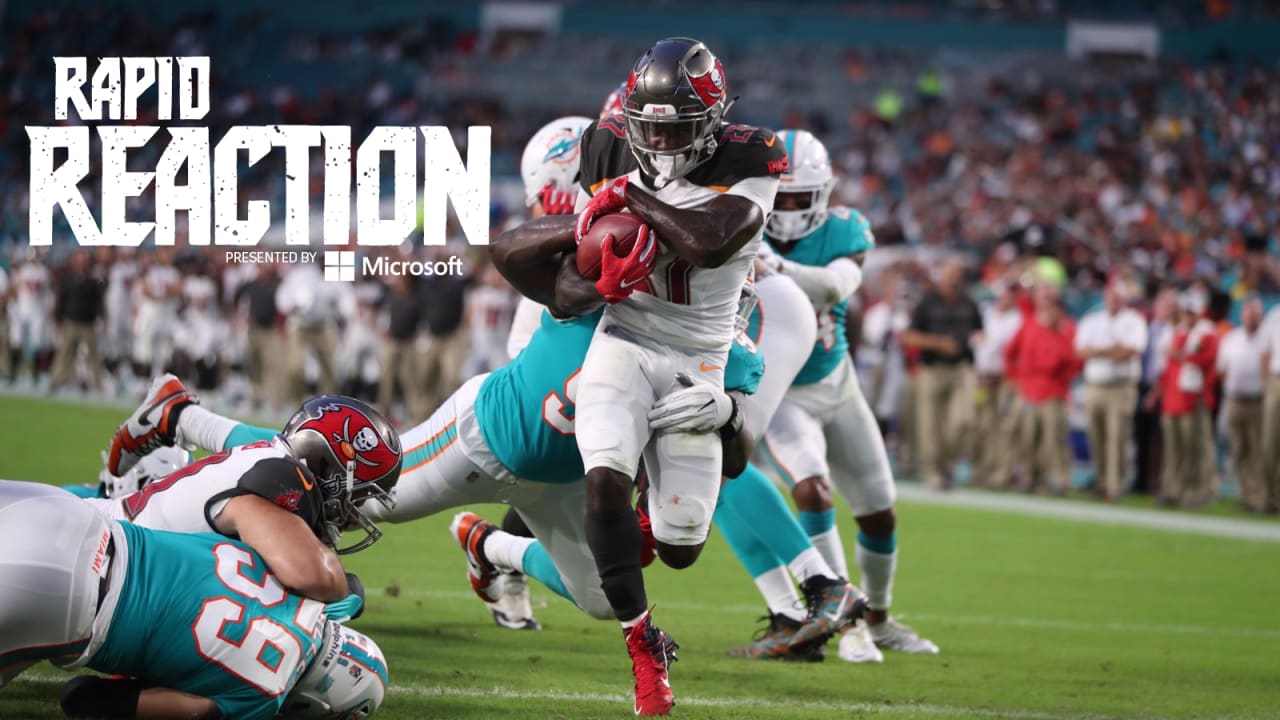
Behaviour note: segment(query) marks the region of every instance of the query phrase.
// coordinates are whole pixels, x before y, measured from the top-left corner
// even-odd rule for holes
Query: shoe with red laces
[[[635,680],[635,715],[644,717],[668,715],[675,703],[668,677],[668,666],[677,660],[675,653],[679,646],[669,635],[652,624],[650,613],[646,613],[642,621],[636,625],[623,631],[633,663],[633,673]]]
[[[198,403],[197,397],[186,388],[182,381],[172,374],[166,374],[155,379],[142,403],[126,421],[116,429],[111,441],[107,456],[107,469],[112,475],[122,476],[143,457],[161,446],[173,446],[176,442],[177,420],[182,409],[188,405]]]
[[[459,543],[466,554],[468,563],[468,578],[475,593],[487,603],[497,602],[502,596],[497,584],[499,572],[484,554],[483,548],[485,539],[499,528],[495,525],[472,512],[463,512],[455,515],[450,526],[450,531]]]
[[[648,510],[647,493],[647,488],[637,497],[636,514],[642,534],[642,545],[640,557],[641,567],[647,567],[652,564],[657,555],[657,547]]]

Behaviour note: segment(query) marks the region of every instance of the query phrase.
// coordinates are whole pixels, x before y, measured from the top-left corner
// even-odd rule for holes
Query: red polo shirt
[[[1030,315],[1024,321],[1021,327],[1005,349],[1005,362],[1006,374],[1027,401],[1037,403],[1049,400],[1067,400],[1071,383],[1083,366],[1074,349],[1074,323],[1064,317],[1055,329],[1042,324],[1037,315]]]
[[[1180,360],[1170,356],[1160,380],[1162,392],[1161,401],[1161,412],[1166,415],[1184,415],[1193,413],[1202,401],[1208,410],[1215,408],[1216,398],[1213,390],[1216,380],[1216,359],[1219,337],[1212,328],[1202,329],[1194,352],[1188,358]],[[1179,379],[1185,363],[1190,363],[1199,369],[1203,378],[1202,389],[1198,391],[1188,391],[1181,389]],[[1175,333],[1171,347],[1174,352],[1185,348],[1191,332],[1182,331]]]

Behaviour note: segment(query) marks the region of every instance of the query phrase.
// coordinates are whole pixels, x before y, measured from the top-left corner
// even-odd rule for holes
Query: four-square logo
[[[349,282],[355,282],[355,251],[324,251],[324,277],[325,281]]]

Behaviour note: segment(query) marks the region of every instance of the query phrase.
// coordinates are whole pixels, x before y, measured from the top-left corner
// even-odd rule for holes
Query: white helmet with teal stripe
[[[583,131],[592,121],[589,117],[569,116],[554,120],[538,130],[526,145],[521,158],[521,175],[525,192],[526,204],[531,206],[538,198],[544,187],[551,185],[557,191],[575,191],[580,165],[580,142]]]
[[[768,218],[766,232],[769,238],[789,242],[800,239],[820,227],[827,219],[830,198],[835,182],[830,156],[824,145],[811,133],[805,130],[786,129],[777,133],[783,144],[789,158],[789,170],[781,175],[775,207]]]
[[[381,706],[386,693],[388,681],[387,665],[381,650],[369,637],[330,620],[325,627],[324,641],[312,663],[284,702],[279,718],[326,718],[344,720],[365,720]]]

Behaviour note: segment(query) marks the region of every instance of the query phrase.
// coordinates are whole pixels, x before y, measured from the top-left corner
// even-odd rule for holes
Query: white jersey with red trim
[[[717,134],[717,148],[713,156],[684,176],[656,189],[643,176],[625,138],[625,125],[619,117],[603,118],[584,131],[578,209],[611,180],[626,175],[630,186],[651,193],[659,200],[677,209],[703,207],[721,195],[738,195],[755,203],[765,217],[772,208],[780,174],[787,169],[787,156],[771,131],[744,125],[723,125]],[[604,320],[674,347],[719,352],[728,351],[735,334],[734,322],[742,287],[761,240],[764,225],[754,237],[719,267],[698,268],[678,256],[658,238],[662,250],[644,292],[636,292],[622,302],[608,306]]]
[[[122,498],[88,500],[109,518],[129,522],[152,529],[186,533],[203,532],[218,532],[213,523],[229,499],[248,494],[261,496],[302,517],[313,529],[320,527],[322,502],[319,488],[313,477],[289,452],[280,439],[247,444],[206,457],[149,484],[137,492]]]

